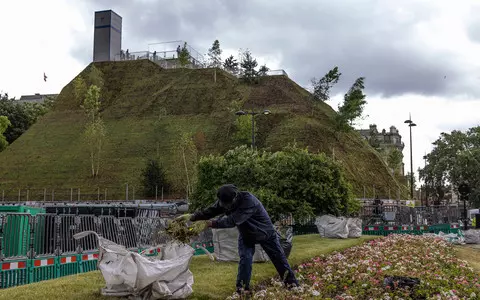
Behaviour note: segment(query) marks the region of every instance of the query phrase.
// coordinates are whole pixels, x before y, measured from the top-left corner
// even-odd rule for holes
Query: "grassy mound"
[[[192,135],[199,154],[222,153],[240,144],[234,138],[236,117],[234,113],[237,109],[269,109],[273,113],[268,116],[258,116],[257,146],[277,150],[290,143],[296,142],[299,146],[308,146],[311,151],[323,151],[341,161],[347,171],[347,177],[352,183],[358,196],[363,196],[365,186],[369,195],[373,197],[372,186],[376,187],[377,195],[396,195],[399,186],[375,151],[354,132],[335,136],[333,129],[333,117],[335,112],[326,104],[313,105],[309,99],[309,93],[285,76],[273,76],[261,78],[259,84],[245,85],[227,73],[217,69],[217,81],[213,82],[213,69],[162,69],[151,61],[135,61],[95,63],[96,68],[100,70],[103,81],[101,113],[106,125],[107,139],[103,154],[99,177],[95,179],[90,178],[89,154],[82,136],[85,120],[80,104],[74,97],[72,82],[64,87],[57,99],[56,107],[35,124],[6,150],[0,154],[0,188],[11,192],[16,197],[18,189],[33,188],[63,189],[78,188],[84,193],[97,194],[97,187],[102,191],[107,187],[110,200],[117,192],[121,200],[127,183],[141,195],[140,176],[147,158],[158,156],[167,171],[167,176],[172,179],[182,171],[181,159],[175,150],[184,132]],[[92,68],[90,64],[81,74],[88,84]],[[43,191],[38,192],[43,200]]]

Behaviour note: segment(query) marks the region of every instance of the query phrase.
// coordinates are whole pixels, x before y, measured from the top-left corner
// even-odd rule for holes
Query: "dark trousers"
[[[278,238],[276,234],[272,234],[272,236],[268,239],[259,243],[274,265],[280,277],[286,285],[299,285],[294,274],[280,245]],[[240,259],[238,268],[237,281],[236,285],[237,289],[243,288],[246,290],[250,290],[250,282],[252,270],[253,256],[255,252],[255,243],[245,243],[240,233],[238,241],[238,248]]]

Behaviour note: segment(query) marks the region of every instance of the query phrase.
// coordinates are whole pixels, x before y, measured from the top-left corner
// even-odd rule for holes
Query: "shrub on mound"
[[[322,153],[311,153],[306,149],[301,149],[294,146],[289,146],[278,152],[258,151],[242,146],[229,151],[223,156],[211,156],[202,157],[198,165],[198,179],[192,201],[192,209],[208,207],[216,198],[216,191],[222,184],[233,183],[241,190],[250,191],[260,199],[273,219],[285,214],[292,213],[294,217],[301,218],[327,213],[337,215],[347,215],[359,210],[359,203],[354,199],[350,184],[345,180],[344,173],[340,165]]]

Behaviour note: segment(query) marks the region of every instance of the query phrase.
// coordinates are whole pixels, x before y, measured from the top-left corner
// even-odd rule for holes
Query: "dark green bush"
[[[350,184],[346,182],[341,166],[322,153],[318,154],[308,152],[308,150],[290,146],[279,152],[255,151],[243,146],[231,150],[222,156],[210,156],[202,157],[198,165],[198,181],[192,201],[192,210],[206,207],[215,201],[216,189],[223,184],[230,183],[237,185],[240,189],[251,192],[260,199],[273,219],[283,214],[292,213],[296,218],[305,217],[327,213],[337,215],[349,215],[359,209],[359,204],[353,197]]]

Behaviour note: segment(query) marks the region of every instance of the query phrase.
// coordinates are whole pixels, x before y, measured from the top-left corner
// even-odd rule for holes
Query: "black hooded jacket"
[[[244,241],[254,243],[263,241],[270,238],[276,232],[269,216],[262,204],[255,196],[248,192],[239,192],[238,199],[232,208],[227,210],[221,206],[218,200],[212,205],[203,211],[199,211],[193,214],[191,221],[203,220],[207,220],[219,215],[225,214],[225,216],[217,220],[212,222],[212,228],[230,228],[237,227]]]

